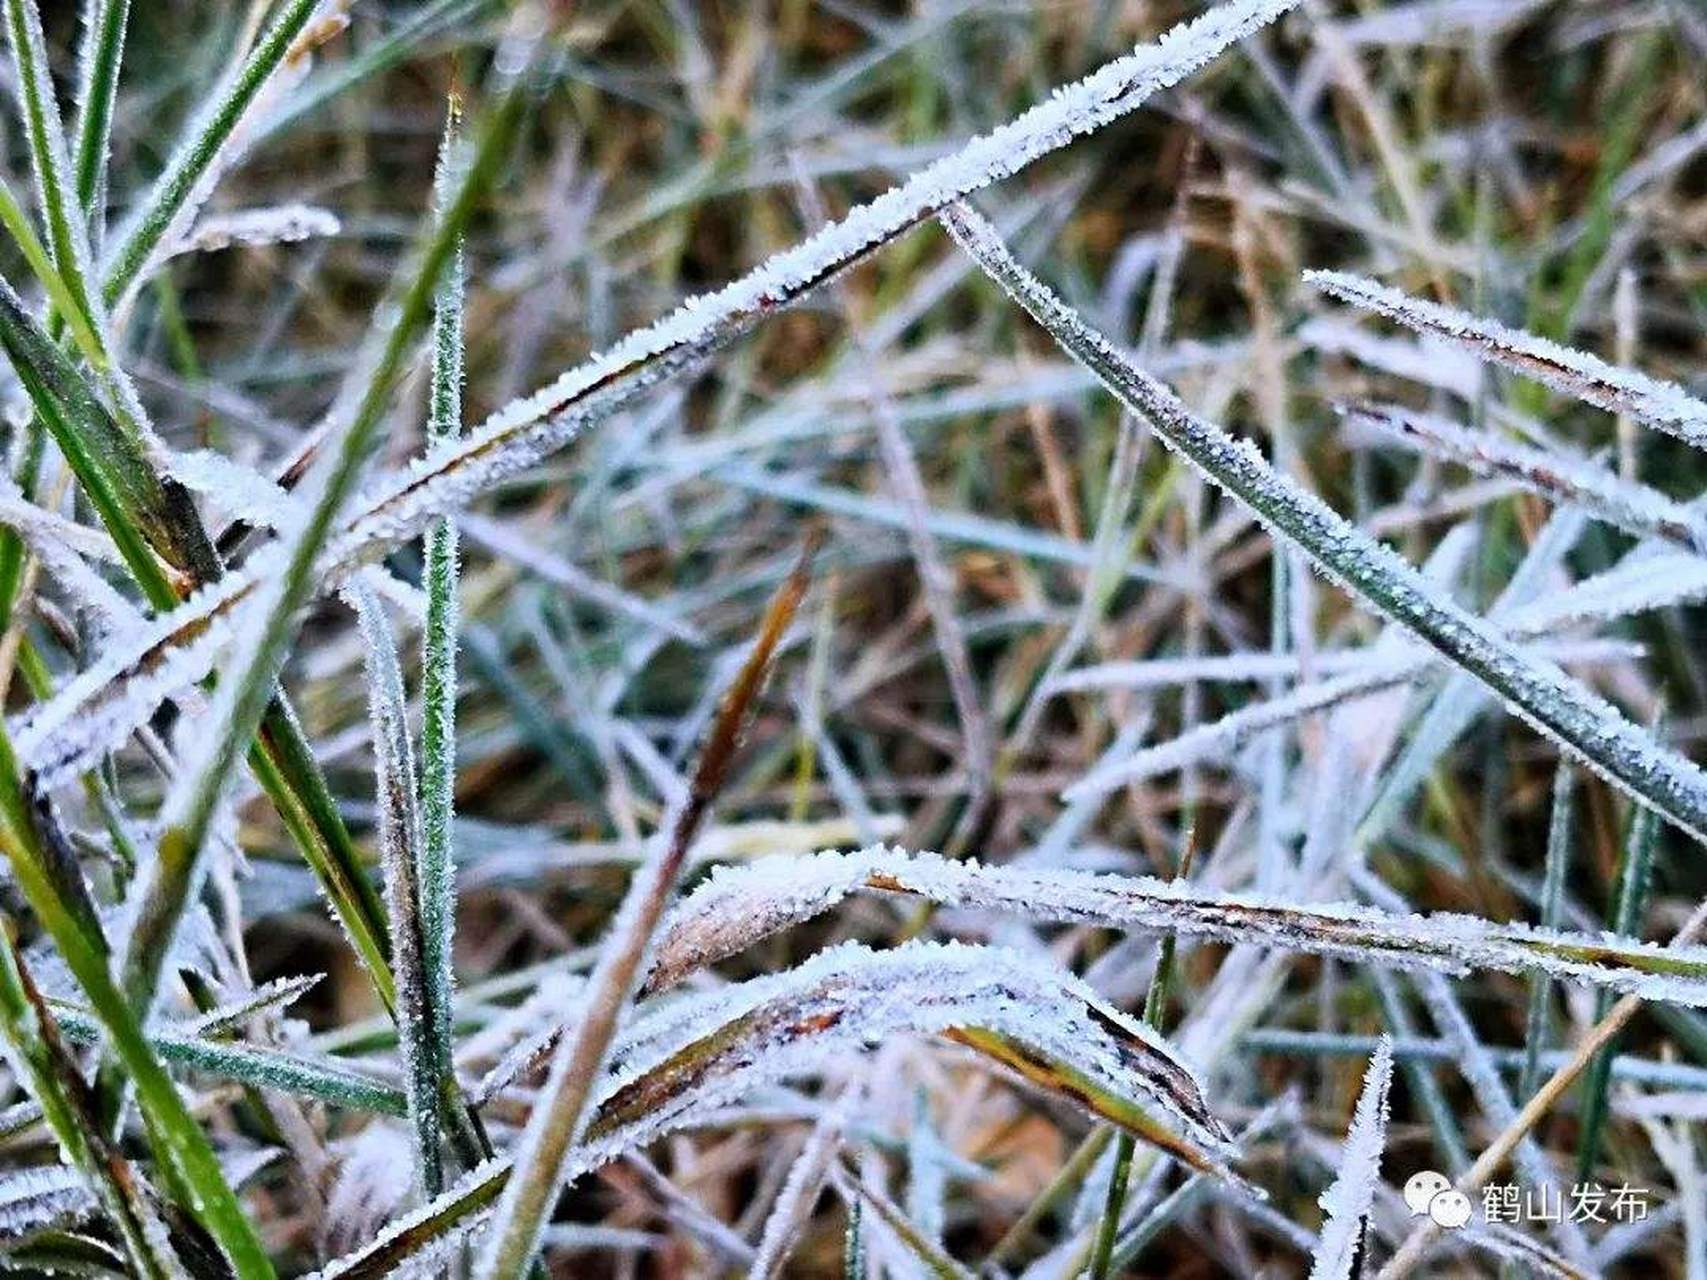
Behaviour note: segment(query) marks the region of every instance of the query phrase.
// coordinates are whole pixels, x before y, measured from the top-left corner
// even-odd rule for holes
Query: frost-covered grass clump
[[[1707,577],[1703,17],[1686,3],[1415,0],[1385,7],[1247,0],[1204,6],[294,0],[144,5],[3,0],[13,106],[0,208],[0,383],[8,445],[0,491],[0,1271],[104,1276],[1306,1276],[1707,1274],[1707,1198],[1695,1128],[1707,1096],[1706,670],[1699,656]]]

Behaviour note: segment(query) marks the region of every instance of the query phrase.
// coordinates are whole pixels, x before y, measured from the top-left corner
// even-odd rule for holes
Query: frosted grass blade
[[[1230,1150],[1226,1130],[1207,1105],[1201,1082],[1158,1034],[1107,1005],[1084,984],[1048,963],[997,948],[912,942],[884,953],[845,943],[792,969],[648,1012],[635,1020],[616,1044],[615,1068],[597,1087],[585,1140],[569,1150],[566,1167],[572,1177],[709,1115],[764,1083],[812,1072],[889,1034],[944,1034],[1002,1062],[1039,1086],[1168,1150],[1192,1167],[1239,1184],[1224,1162]],[[499,1158],[469,1173],[435,1202],[401,1219],[377,1240],[322,1270],[318,1280],[373,1280],[417,1257],[438,1257],[437,1249],[474,1229],[511,1176],[511,1161]]]
[[[1699,839],[1707,839],[1707,776],[1697,765],[1654,740],[1606,702],[1556,669],[1529,659],[1488,624],[1428,587],[1414,568],[1321,502],[1274,472],[1252,446],[1193,416],[1172,392],[1133,366],[1014,259],[981,217],[962,205],[943,216],[958,242],[1067,350],[1207,477],[1251,507],[1277,533],[1300,547],[1325,575],[1429,643],[1446,658],[1492,688],[1517,715],[1570,750],[1603,777]]]
[[[1337,271],[1308,271],[1304,280],[1337,298],[1423,333],[1437,336],[1532,379],[1612,413],[1623,413],[1702,448],[1707,448],[1707,405],[1675,385],[1604,361],[1536,335],[1521,331],[1439,304],[1420,300],[1362,277]]]
[[[74,154],[76,192],[91,229],[91,239],[95,238],[102,223],[110,134],[131,0],[87,0],[82,13],[82,35],[79,46],[76,135]]]
[[[1515,444],[1484,432],[1473,432],[1448,421],[1387,406],[1356,405],[1340,410],[1348,422],[1373,429],[1412,448],[1465,465],[1482,474],[1510,477],[1548,500],[1578,505],[1596,517],[1640,537],[1657,537],[1698,555],[1707,549],[1707,518],[1648,487],[1624,481],[1592,463],[1553,452]]]
[[[420,803],[422,830],[416,879],[420,900],[420,955],[426,1023],[422,1048],[437,1079],[452,1080],[453,943],[456,924],[456,873],[454,857],[458,599],[458,531],[452,520],[442,518],[429,525],[425,537],[424,580],[428,601],[422,648],[422,704]],[[433,354],[427,437],[437,445],[461,435],[464,346],[463,321],[463,251],[460,237],[444,266],[434,297],[431,342]],[[451,98],[435,179],[436,197],[442,206],[452,195],[455,150],[459,143],[460,102]]]
[[[1545,973],[1557,978],[1694,1005],[1707,1002],[1707,949],[1662,948],[1627,938],[1563,932],[1448,913],[1408,915],[1350,903],[1294,902],[1263,894],[1216,892],[1173,881],[1051,869],[1032,870],[954,860],[879,845],[859,852],[770,857],[744,866],[720,867],[669,916],[655,953],[646,988],[656,992],[791,925],[815,918],[855,891],[910,894],[945,906],[1010,913],[1031,920],[1080,923],[1272,946],[1390,966],[1460,974],[1473,969]]]
[[[375,755],[380,854],[386,892],[392,966],[398,998],[398,1025],[418,1182],[425,1199],[443,1190],[439,1100],[442,1056],[424,959],[425,947],[420,872],[422,832],[418,787],[407,721],[407,700],[393,632],[382,606],[371,591],[359,583],[347,590],[360,622]]]
[[[1393,1058],[1391,1041],[1383,1036],[1367,1067],[1364,1084],[1346,1141],[1339,1173],[1319,1201],[1327,1216],[1312,1261],[1310,1280],[1352,1280],[1380,1175],[1380,1163],[1385,1141]]]

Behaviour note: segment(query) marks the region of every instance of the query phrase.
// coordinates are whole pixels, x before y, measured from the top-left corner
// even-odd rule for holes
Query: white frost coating
[[[266,982],[237,998],[199,1015],[184,1025],[183,1034],[194,1036],[214,1036],[221,1032],[241,1031],[246,1023],[257,1015],[279,1011],[293,1003],[322,980],[323,973],[280,977]]]
[[[331,1149],[339,1157],[337,1172],[326,1201],[325,1216],[317,1234],[323,1248],[348,1249],[373,1237],[381,1225],[391,1220],[407,1202],[411,1192],[413,1166],[409,1135],[397,1124],[376,1120],[354,1135],[337,1141]]]
[[[415,535],[429,518],[458,508],[487,487],[531,465],[645,390],[693,366],[767,316],[793,303],[864,255],[952,202],[1014,174],[1034,161],[1132,111],[1156,92],[1184,79],[1236,42],[1296,5],[1297,0],[1231,0],[1065,87],[1015,120],[974,140],[715,293],[690,299],[654,325],[632,333],[607,352],[567,372],[549,386],[500,410],[466,437],[439,446],[402,473],[383,478],[356,506],[359,513],[329,553],[335,559],[373,553],[370,544],[401,541]]]
[[[67,519],[25,498],[10,476],[0,475],[0,523],[15,530],[27,541],[33,537],[54,541],[80,556],[113,564],[122,564],[122,558],[116,546],[105,532]]]
[[[1248,439],[1238,439],[1191,413],[1171,390],[1135,366],[1014,258],[986,220],[962,204],[940,214],[958,244],[1069,353],[1079,360],[1128,408],[1144,417],[1161,438],[1205,478],[1250,508],[1271,534],[1300,548],[1320,574],[1421,638],[1453,664],[1497,692],[1510,712],[1562,746],[1595,772],[1697,839],[1707,840],[1707,772],[1627,719],[1617,708],[1552,665],[1527,657],[1486,620],[1470,613],[1425,580],[1411,564],[1270,466]]]
[[[146,622],[140,610],[85,562],[87,556],[111,562],[119,558],[115,547],[104,534],[67,520],[25,499],[9,480],[0,481],[0,524],[12,529],[65,591],[76,607],[90,614],[104,642],[117,643],[120,637],[138,634]]]
[[[337,236],[341,230],[340,220],[326,208],[298,203],[290,203],[273,207],[240,210],[207,216],[184,238],[165,252],[166,257],[199,252],[213,252],[237,245],[257,247]]]
[[[1145,1096],[1162,1109],[1204,1159],[1225,1151],[1229,1136],[1207,1107],[1201,1082],[1154,1030],[1115,1010],[1078,978],[1039,959],[1000,948],[914,942],[888,952],[873,952],[854,943],[837,946],[790,970],[666,1005],[636,1023],[599,1098],[607,1100],[668,1061],[675,1053],[741,1017],[771,1025],[774,1079],[811,1069],[849,1047],[877,1043],[884,1035],[902,1032],[933,1033],[956,1027],[975,1027],[1011,1036],[1127,1097]]]
[[[1547,596],[1516,610],[1504,619],[1513,638],[1533,636],[1584,623],[1602,623],[1707,597],[1707,558],[1674,550],[1647,555],[1638,548],[1613,568],[1579,582],[1566,591]]]
[[[1694,398],[1677,385],[1607,363],[1597,357],[1460,310],[1420,300],[1360,276],[1336,271],[1307,271],[1303,279],[1335,297],[1424,334],[1434,334],[1548,386],[1613,413],[1624,413],[1703,448],[1707,448],[1707,404]]]
[[[769,857],[747,865],[719,868],[667,918],[648,981],[649,990],[664,990],[692,972],[828,910],[854,891],[907,892],[945,906],[1019,914],[1029,919],[1183,934],[1323,954],[1369,963],[1458,974],[1477,968],[1514,972],[1538,970],[1562,979],[1643,994],[1645,998],[1700,1006],[1707,1003],[1707,948],[1668,948],[1614,935],[1563,932],[1451,913],[1405,914],[1352,903],[1295,903],[1262,894],[1214,892],[1176,881],[1051,869],[1037,871],[960,861],[878,845],[858,852]]]
[[[649,1009],[617,1040],[613,1070],[595,1091],[590,1137],[566,1157],[566,1177],[572,1179],[660,1136],[701,1122],[760,1086],[805,1073],[899,1033],[932,1034],[959,1027],[997,1031],[1071,1067],[1110,1095],[1142,1104],[1159,1127],[1172,1131],[1170,1150],[1199,1169],[1231,1179],[1222,1161],[1233,1153],[1231,1136],[1208,1108],[1199,1078],[1157,1033],[1107,1005],[1081,981],[1043,961],[999,948],[916,942],[883,953],[845,943],[790,970]],[[506,1157],[479,1166],[433,1202],[393,1222],[372,1244],[329,1265],[317,1280],[333,1280],[359,1268],[364,1275],[385,1274],[401,1259],[389,1251],[472,1230],[485,1213],[511,1171]],[[732,1042],[720,1036],[739,1020],[741,1025]]]
[[[233,573],[196,593],[175,610],[127,633],[94,663],[67,683],[53,698],[22,719],[13,732],[19,757],[34,770],[41,785],[50,789],[74,777],[98,756],[116,747],[148,720],[160,703],[206,676],[216,656],[232,638],[231,616],[254,592],[255,580],[249,573]]]
[[[1341,1166],[1332,1185],[1318,1198],[1326,1216],[1313,1258],[1310,1280],[1350,1280],[1364,1228],[1380,1178],[1380,1166],[1388,1118],[1388,1098],[1393,1064],[1391,1039],[1383,1035],[1367,1067],[1364,1084],[1344,1146]]]
[[[306,508],[273,479],[212,449],[171,453],[164,461],[172,476],[193,493],[208,499],[217,510],[229,517],[241,518],[246,524],[281,531],[291,531],[301,522]]]
[[[18,1240],[47,1228],[67,1226],[94,1214],[98,1206],[80,1171],[63,1164],[19,1170],[0,1179],[0,1241]]]
[[[1596,464],[1564,454],[1521,445],[1484,432],[1469,430],[1444,419],[1387,406],[1356,406],[1340,410],[1350,423],[1372,429],[1404,446],[1464,465],[1481,474],[1511,478],[1552,501],[1577,504],[1594,515],[1639,537],[1660,537],[1699,554],[1707,550],[1707,519],[1697,512],[1644,485],[1624,481]]]

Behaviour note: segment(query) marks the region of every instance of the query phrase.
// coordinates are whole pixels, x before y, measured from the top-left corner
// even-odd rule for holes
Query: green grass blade
[[[193,210],[195,191],[230,141],[241,120],[285,62],[323,0],[290,0],[222,91],[195,120],[187,137],[158,176],[136,214],[120,234],[119,243],[104,266],[101,283],[105,306],[114,306],[136,280],[149,259],[179,221]]]
[[[1650,886],[1658,825],[1651,811],[1638,805],[1631,813],[1611,909],[1607,920],[1609,931],[1621,937],[1639,933]],[[1580,1134],[1576,1169],[1578,1182],[1589,1182],[1594,1176],[1607,1117],[1611,1064],[1618,1043],[1615,1037],[1596,1052],[1584,1076],[1580,1109]],[[1611,1001],[1603,992],[1596,997],[1595,1022],[1605,1017]]]
[[[34,0],[4,0],[5,14],[12,52],[17,94],[31,156],[32,172],[56,267],[77,306],[77,313],[94,328],[96,312],[90,301],[93,269],[89,256],[85,219],[76,191],[62,122],[54,95],[39,11]]]
[[[458,595],[458,531],[450,518],[440,518],[425,533],[426,619],[422,647],[421,809],[423,829],[417,880],[419,888],[428,1039],[433,1068],[441,1079],[451,1078],[454,981],[452,962],[456,901],[453,829],[455,812]],[[431,394],[427,436],[430,447],[460,435],[462,423],[463,335],[463,262],[460,240],[447,265],[434,300]],[[435,186],[441,203],[448,198],[453,180],[452,163],[460,122],[460,103],[451,99]]]
[[[65,318],[75,343],[86,356],[101,349],[100,342],[46,249],[29,223],[27,216],[8,186],[0,179],[0,221],[18,246],[31,270],[42,285],[58,316]]]
[[[83,13],[84,32],[80,51],[77,102],[78,106],[74,160],[77,198],[93,227],[99,227],[113,115],[131,0],[90,0]]]
[[[1561,761],[1555,775],[1545,860],[1540,923],[1543,928],[1558,928],[1562,914],[1564,885],[1573,839],[1575,778],[1569,762]],[[1551,982],[1543,972],[1532,976],[1526,1020],[1524,1059],[1515,1096],[1521,1101],[1532,1095],[1539,1081],[1540,1057],[1548,1031],[1547,1009]]]
[[[187,1206],[225,1253],[240,1280],[272,1280],[273,1268],[248,1218],[229,1186],[207,1139],[147,1042],[139,1019],[112,976],[105,939],[62,894],[52,873],[20,781],[9,738],[0,728],[0,840],[16,882],[85,993],[109,1043],[135,1088],[157,1160],[189,1197]]]
[[[1124,1130],[1118,1135],[1102,1218],[1099,1224],[1088,1273],[1091,1280],[1102,1280],[1109,1275],[1114,1250],[1125,1205],[1135,1147],[1135,1137]],[[1169,932],[1162,939],[1144,1004],[1143,1019],[1146,1024],[1161,1031],[1175,965],[1177,935]],[[1175,870],[1175,879],[1189,877],[1195,851],[1195,832],[1188,829],[1184,836],[1184,847]]]
[[[27,1081],[66,1162],[77,1168],[116,1226],[137,1275],[150,1278],[175,1276],[180,1271],[160,1223],[130,1163],[106,1142],[79,1065],[66,1049],[52,1015],[12,942],[10,921],[0,918],[0,1028],[17,1078]]]

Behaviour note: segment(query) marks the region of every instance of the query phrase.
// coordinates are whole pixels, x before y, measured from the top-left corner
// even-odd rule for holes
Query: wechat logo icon
[[[1465,1194],[1453,1188],[1450,1179],[1438,1171],[1424,1170],[1415,1174],[1406,1182],[1403,1193],[1405,1201],[1414,1217],[1426,1216],[1442,1229],[1455,1230],[1465,1226],[1471,1215],[1470,1200]]]

